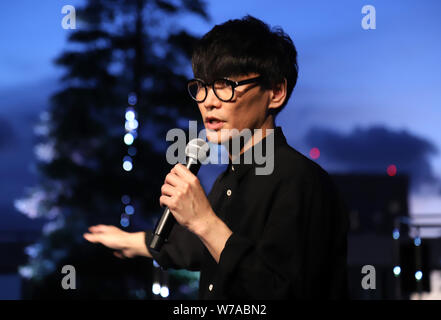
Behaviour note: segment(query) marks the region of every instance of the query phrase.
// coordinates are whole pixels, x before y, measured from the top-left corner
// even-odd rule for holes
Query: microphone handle
[[[156,225],[155,230],[153,234],[153,237],[149,245],[149,249],[159,253],[163,245],[166,241],[176,221],[173,215],[168,207],[166,207],[160,219]],[[196,175],[200,167],[202,165],[192,158],[187,158],[187,167],[192,173]]]

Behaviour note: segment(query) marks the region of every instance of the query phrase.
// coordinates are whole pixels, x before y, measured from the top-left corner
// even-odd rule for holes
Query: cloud
[[[430,162],[430,157],[438,152],[434,144],[405,130],[395,131],[379,125],[363,129],[358,127],[348,134],[344,134],[330,129],[313,128],[305,135],[305,140],[310,147],[317,147],[320,151],[320,162],[330,171],[336,170],[350,172],[381,173],[385,173],[388,166],[394,164],[397,168],[397,174],[404,173],[410,175],[413,188],[424,183],[434,183],[437,179],[434,174]]]

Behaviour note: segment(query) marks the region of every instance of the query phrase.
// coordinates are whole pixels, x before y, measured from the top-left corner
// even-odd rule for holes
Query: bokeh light
[[[134,137],[132,133],[126,133],[124,136],[124,141],[126,145],[131,145],[133,143],[134,139]]]
[[[153,283],[152,288],[152,290],[153,294],[157,295],[160,294],[161,288],[159,284],[160,283]]]
[[[133,206],[131,205],[127,205],[125,208],[125,213],[129,215],[132,215],[134,212],[135,211]]]
[[[311,149],[309,153],[310,157],[315,160],[316,158],[317,160],[320,156],[320,152],[318,148],[315,147]]]
[[[121,216],[120,223],[122,227],[128,227],[130,224],[130,222],[128,218],[125,214],[122,214]]]
[[[132,146],[128,148],[128,154],[131,156],[135,156],[137,153],[137,149],[134,147]]]
[[[127,205],[128,204],[129,204],[131,200],[129,195],[123,195],[121,198],[122,203]]]
[[[419,270],[415,272],[415,278],[418,282],[419,281],[422,279],[423,275],[422,271]]]
[[[131,171],[133,167],[132,163],[131,161],[127,161],[127,160],[123,162],[123,169],[126,171]]]
[[[161,297],[166,298],[169,296],[169,290],[167,286],[163,286],[162,288],[161,286],[160,293]]]
[[[133,93],[133,92],[129,94],[128,97],[128,103],[131,105],[135,105],[137,102],[137,97],[136,93]]]
[[[125,113],[125,117],[127,121],[133,121],[135,118],[135,112],[133,110],[129,110]]]
[[[388,166],[387,169],[387,174],[390,176],[395,176],[397,172],[397,169],[395,165],[393,164],[392,164]]]

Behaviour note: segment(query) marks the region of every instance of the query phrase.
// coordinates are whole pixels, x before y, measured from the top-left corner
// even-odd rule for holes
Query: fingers
[[[164,184],[161,188],[162,195],[171,196],[174,194],[175,190],[176,189],[172,186],[167,184]]]
[[[179,185],[181,180],[172,169],[172,171],[166,176],[164,184],[168,184],[174,187],[178,186]]]
[[[176,164],[172,170],[177,176],[183,179],[188,182],[191,182],[195,177],[195,175],[187,168],[183,165],[179,163],[177,164]]]
[[[125,257],[122,253],[118,251],[114,251],[113,253],[116,257],[120,259],[124,259]]]
[[[186,184],[196,182],[197,178],[192,172],[183,165],[179,163],[178,163],[171,169],[170,173],[166,176],[164,184],[168,184],[176,188],[182,186]]]
[[[105,225],[100,225],[102,224],[98,225],[92,226],[88,228],[89,232],[94,233],[98,233],[105,232],[111,230],[113,226]]]
[[[189,188],[191,183],[198,179],[194,174],[193,174],[183,165],[178,163],[171,169],[170,173],[166,176],[164,184],[161,188],[162,195],[159,200],[160,206],[168,206],[170,209],[170,205],[173,196],[178,195],[183,192],[187,192]]]
[[[98,234],[84,233],[83,236],[86,240],[93,243],[97,243],[101,242],[100,235]]]
[[[180,178],[175,175],[175,173],[171,172],[166,176],[165,182],[161,188],[162,198],[163,198],[161,201],[161,197],[160,196],[159,202],[161,207],[166,206],[168,206],[162,200],[166,200],[167,198],[171,198],[175,193],[177,188],[180,184],[181,183]]]
[[[171,201],[171,197],[169,196],[162,195],[159,199],[160,204],[162,207],[166,206],[170,208]]]

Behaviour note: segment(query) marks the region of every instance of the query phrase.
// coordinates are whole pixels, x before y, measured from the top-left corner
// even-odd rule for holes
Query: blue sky
[[[400,136],[432,144],[437,152],[424,154],[417,164],[431,168],[433,177],[441,177],[441,132],[439,125],[441,118],[441,42],[438,37],[441,32],[441,2],[425,0],[360,1],[356,0],[336,1],[319,0],[307,1],[226,1],[207,1],[211,19],[208,23],[189,16],[182,16],[179,23],[198,36],[208,31],[215,24],[250,13],[273,26],[281,26],[293,39],[298,51],[300,72],[298,84],[288,105],[278,118],[278,124],[282,126],[290,144],[306,155],[313,145],[305,137],[319,129],[330,130],[343,141],[360,136],[356,129],[367,132],[373,127],[382,127],[400,143]],[[52,63],[66,45],[66,38],[70,32],[61,28],[61,9],[64,4],[78,5],[83,1],[43,1],[20,0],[0,3],[0,122],[2,138],[0,142],[0,206],[9,206],[11,199],[22,195],[25,187],[35,184],[35,177],[31,171],[34,138],[32,127],[38,115],[47,105],[47,99],[56,86],[56,79],[62,73]],[[441,196],[434,190],[412,194],[411,207],[412,212],[441,212]],[[376,7],[376,30],[361,29],[362,8],[366,3]],[[357,169],[357,165],[338,166],[338,158],[325,154],[317,160],[328,171]],[[13,218],[0,217],[0,229],[26,226],[26,221],[16,213]],[[365,150],[367,155],[375,153],[380,159],[389,146],[380,144],[377,148]],[[415,150],[402,145],[395,161],[412,154]]]

